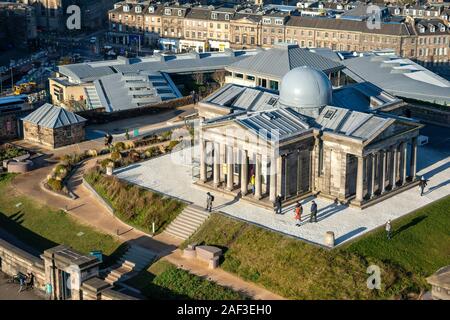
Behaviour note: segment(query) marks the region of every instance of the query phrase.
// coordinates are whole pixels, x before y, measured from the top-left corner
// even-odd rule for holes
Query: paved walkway
[[[8,283],[9,276],[1,272],[0,273],[0,300],[42,300],[45,298],[34,290],[29,290],[23,291],[19,293],[19,285],[16,283]],[[10,310],[13,311],[15,310]]]
[[[418,175],[425,175],[430,181],[424,197],[420,197],[417,187],[405,191],[363,210],[356,209],[341,205],[335,205],[332,201],[325,199],[316,199],[319,209],[317,223],[308,223],[311,198],[302,201],[305,211],[303,224],[299,227],[295,226],[294,211],[293,205],[284,209],[282,215],[276,215],[270,210],[252,205],[243,201],[231,200],[216,193],[213,209],[255,224],[321,245],[325,245],[325,232],[334,231],[337,245],[341,244],[385,224],[388,219],[395,219],[405,215],[421,207],[450,194],[450,157],[447,150],[434,149],[428,146],[419,148]],[[192,202],[200,206],[204,206],[206,200],[205,191],[193,185],[191,164],[181,164],[180,158],[175,154],[170,154],[143,162],[131,167],[119,169],[116,173],[119,178],[126,180],[177,198]]]

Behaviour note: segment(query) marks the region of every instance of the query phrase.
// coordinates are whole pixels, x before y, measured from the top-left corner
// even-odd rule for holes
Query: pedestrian
[[[252,174],[250,181],[252,189],[252,193],[254,196],[255,192],[255,176],[256,175]]]
[[[311,206],[311,209],[310,222],[315,222],[316,224],[317,220],[317,205],[313,199]]]
[[[427,183],[428,179],[427,181],[423,175],[420,180],[419,185],[421,193],[421,196],[423,196],[424,190],[427,185]]]
[[[19,279],[20,287],[18,292],[20,292],[18,293],[22,292],[24,284],[24,282],[25,282],[23,277],[21,276],[19,276]]]
[[[275,200],[276,214],[281,214],[282,212],[282,196],[280,195],[278,195]]]
[[[301,204],[300,201],[298,201],[295,208],[295,212],[296,226],[300,226],[301,220],[301,216],[303,212],[303,209]]]
[[[207,211],[211,212],[212,208],[212,205],[214,200],[214,196],[209,192],[207,192],[207,198],[206,211]]]
[[[387,236],[387,239],[390,240],[391,238],[391,232],[392,228],[391,224],[391,220],[389,219],[386,223],[385,228]]]

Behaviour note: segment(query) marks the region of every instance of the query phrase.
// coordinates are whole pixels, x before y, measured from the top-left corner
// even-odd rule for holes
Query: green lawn
[[[152,233],[152,223],[155,223],[155,234],[159,233],[173,221],[180,212],[184,209],[186,205],[180,201],[152,192],[144,188],[121,181],[115,177],[109,177],[101,174],[96,168],[86,173],[84,178],[97,192],[114,210],[115,215],[128,224],[147,233]]]
[[[246,299],[244,295],[222,286],[192,274],[184,270],[180,269],[168,262],[160,260],[155,263],[147,270],[142,271],[139,275],[129,280],[128,283],[141,291],[149,299],[165,300],[172,299],[207,300],[229,300]]]
[[[449,197],[397,221],[393,225],[396,231],[392,240],[388,243],[382,230],[366,235],[345,247],[328,250],[214,213],[194,236],[184,244],[195,242],[219,246],[225,251],[221,267],[230,272],[261,285],[274,292],[288,298],[297,299],[379,299],[404,298],[411,293],[417,293],[427,288],[425,277],[441,267],[450,263],[449,248],[450,244],[449,231]],[[368,290],[366,283],[368,276],[367,267],[372,264],[378,265],[382,271],[381,277],[382,285],[381,290]]]
[[[413,213],[394,222],[393,223],[393,237],[390,242],[386,239],[386,235],[383,228],[376,230],[356,241],[346,246],[346,249],[351,252],[355,252],[365,256],[369,256],[396,263],[408,270],[414,272],[423,276],[427,276],[435,272],[440,267],[450,264],[450,196],[420,209]]]
[[[54,210],[46,206],[44,206],[25,196],[17,195],[10,186],[10,182],[14,176],[10,174],[0,174],[0,227],[8,231],[23,242],[39,251],[47,249],[60,244],[65,244],[83,253],[88,253],[92,250],[102,250],[105,255],[109,256],[115,252],[119,252],[121,247],[119,242],[115,240],[112,236],[101,233],[88,226],[83,225],[77,222],[69,215],[61,211]]]

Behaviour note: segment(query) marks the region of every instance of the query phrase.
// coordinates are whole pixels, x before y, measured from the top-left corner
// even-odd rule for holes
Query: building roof
[[[265,76],[281,80],[284,75],[296,67],[307,66],[320,70],[328,74],[344,68],[342,64],[315,53],[307,49],[301,48],[297,45],[280,44],[270,49],[262,51],[255,55],[232,64],[228,67],[226,69],[230,71],[246,73],[247,74]]]
[[[146,71],[137,73],[130,72],[128,73],[116,73],[99,79],[94,81],[94,87],[90,90],[86,90],[88,101],[97,101],[99,105],[90,107],[104,107],[106,112],[110,112],[122,110],[132,109],[159,103],[165,100],[181,97],[181,94],[168,76],[159,72],[150,72]]]
[[[421,66],[408,59],[400,57],[394,54],[380,55],[373,54],[365,56],[347,59],[341,62],[347,67],[342,71],[358,82],[370,82],[387,92],[397,97],[411,99],[444,105],[450,105],[450,82]]]
[[[59,72],[68,77],[71,81],[80,83],[87,82],[91,82],[105,76],[121,72],[155,71],[169,73],[179,73],[199,71],[209,71],[218,69],[222,69],[226,66],[245,58],[257,54],[255,50],[236,51],[226,50],[225,52],[176,54],[166,55],[156,54],[148,57],[131,59],[123,57],[113,60],[66,65],[58,67]]]
[[[70,125],[78,124],[83,123],[87,120],[80,116],[61,107],[55,106],[51,104],[47,103],[42,106],[21,120],[32,123],[41,126],[41,127],[53,129]]]
[[[340,19],[316,17],[298,16],[291,16],[285,25],[288,27],[299,27],[321,29],[327,29],[332,31],[343,30],[367,33],[382,34],[398,36],[409,36],[414,34],[413,27],[405,23],[381,23],[380,28],[368,29],[366,21],[361,21],[345,19]]]

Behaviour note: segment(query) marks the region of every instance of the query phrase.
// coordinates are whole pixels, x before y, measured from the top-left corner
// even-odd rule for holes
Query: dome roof
[[[302,112],[302,109],[319,109],[324,106],[332,103],[332,86],[330,81],[325,73],[320,71],[306,66],[294,68],[282,77],[279,101],[282,105],[295,108]],[[305,110],[307,115],[311,112]]]

